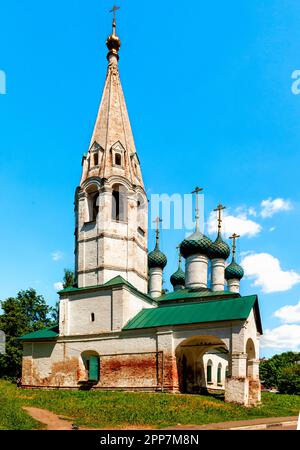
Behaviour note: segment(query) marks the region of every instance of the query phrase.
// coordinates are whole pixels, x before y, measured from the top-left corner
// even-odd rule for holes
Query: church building
[[[192,235],[182,241],[179,253],[178,269],[171,277],[173,292],[163,292],[163,272],[168,260],[160,248],[159,219],[157,225],[155,249],[148,254],[148,202],[120,79],[118,65],[121,42],[116,33],[116,22],[114,17],[112,34],[107,38],[108,66],[103,95],[88,151],[82,161],[82,176],[75,194],[75,285],[60,291],[59,323],[55,327],[38,331],[21,337],[23,344],[22,386],[26,388],[69,389],[135,390],[180,393],[204,393],[225,392],[225,401],[251,406],[260,403],[259,358],[259,341],[262,331],[257,295],[240,296],[240,282],[244,274],[236,259],[236,235],[232,235],[232,251],[222,236],[222,204],[217,207],[218,232],[214,242],[200,232],[198,208],[196,216],[196,228]],[[186,261],[183,271],[182,258]]]

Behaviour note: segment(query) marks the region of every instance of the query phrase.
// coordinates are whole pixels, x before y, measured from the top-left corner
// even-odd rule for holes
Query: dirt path
[[[47,426],[46,430],[72,430],[72,422],[62,419],[57,415],[47,410],[31,407],[22,407],[31,417]]]
[[[23,407],[24,410],[33,418],[39,422],[45,424],[47,430],[70,430],[79,429],[79,428],[73,428],[73,423],[68,418],[64,419],[61,417],[50,411],[33,407]],[[115,428],[116,430],[122,429],[129,430],[141,429],[146,430],[150,430],[155,428],[152,426],[139,426],[139,427],[132,425],[131,425]],[[103,428],[93,428],[81,427],[80,426],[80,430],[111,430],[115,427]]]

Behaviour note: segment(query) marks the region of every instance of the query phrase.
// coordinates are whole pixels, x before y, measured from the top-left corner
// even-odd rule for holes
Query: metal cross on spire
[[[226,207],[221,204],[219,204],[217,208],[213,210],[216,212],[218,212],[218,232],[220,233],[222,225],[222,211],[226,209]]]
[[[176,248],[178,251],[178,258],[179,266],[181,266],[182,258],[181,252],[180,249],[180,243]]]
[[[159,237],[160,231],[159,226],[160,228],[160,223],[162,223],[162,219],[159,217],[158,217],[152,222],[156,223],[156,246],[158,249],[159,243]]]
[[[232,254],[234,259],[236,252],[236,240],[242,236],[236,234],[235,232],[230,238],[232,241]]]
[[[116,11],[120,9],[120,7],[115,5],[114,5],[112,9],[108,12],[113,13],[113,34],[115,34],[116,30]]]
[[[203,191],[203,188],[196,187],[194,191],[192,191],[192,194],[196,194],[196,213],[195,217],[196,221],[196,231],[199,231],[199,198],[199,193]]]

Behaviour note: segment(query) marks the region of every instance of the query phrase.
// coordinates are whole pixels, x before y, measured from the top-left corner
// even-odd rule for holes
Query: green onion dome
[[[224,242],[222,238],[221,233],[218,233],[218,236],[215,242],[211,245],[210,249],[209,254],[210,259],[222,259],[226,260],[229,257],[230,253],[230,249],[229,245],[225,242]]]
[[[162,269],[167,265],[167,258],[164,253],[163,253],[160,251],[158,246],[156,246],[154,250],[148,254],[148,265],[149,269],[158,267]]]
[[[244,275],[244,271],[242,267],[236,263],[234,257],[230,265],[226,267],[225,272],[225,276],[226,280],[236,279],[240,280],[242,279]]]
[[[173,287],[178,286],[185,286],[185,274],[181,268],[180,266],[179,266],[177,271],[170,277],[170,281]]]
[[[183,257],[186,258],[193,255],[200,254],[204,255],[209,256],[210,249],[212,245],[212,241],[206,236],[200,232],[196,231],[189,237],[182,242],[180,246],[180,251]]]

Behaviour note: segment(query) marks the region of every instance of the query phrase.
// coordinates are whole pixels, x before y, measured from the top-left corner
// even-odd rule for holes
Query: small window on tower
[[[94,166],[98,166],[99,162],[99,160],[98,153],[95,153],[94,156]]]
[[[115,165],[120,166],[122,165],[122,160],[121,155],[117,153],[115,156]]]
[[[95,314],[93,313],[91,313],[91,322],[95,322]]]
[[[98,219],[97,218],[99,211],[99,196],[100,195],[96,194],[93,199],[93,203],[92,218],[92,222],[94,222]]]

